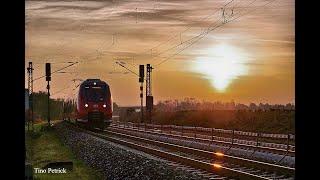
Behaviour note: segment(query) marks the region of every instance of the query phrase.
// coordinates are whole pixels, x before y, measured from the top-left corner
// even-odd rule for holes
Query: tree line
[[[77,103],[74,99],[60,99],[62,98],[54,99],[50,98],[50,118],[51,120],[74,119],[76,111]],[[37,121],[47,120],[48,118],[48,96],[47,92],[39,91],[41,92],[35,92],[34,91],[32,100],[30,102],[30,107],[33,103],[33,108],[34,120]],[[118,109],[118,105],[115,103],[113,103],[114,112],[119,110]],[[30,118],[30,113],[26,113],[26,118]]]
[[[71,114],[75,112],[76,108],[76,104],[75,100],[69,99],[68,100],[57,98],[59,99],[52,99],[51,97],[49,101],[50,105],[50,118],[53,120],[59,119],[63,119],[66,114]],[[29,103],[30,107],[33,106],[33,110],[34,118],[35,121],[39,121],[48,119],[48,94],[45,92],[41,91],[39,92],[34,92],[32,98]],[[27,112],[26,118],[30,118],[30,114],[29,112],[29,116]]]
[[[199,110],[205,110],[203,111],[212,110],[228,110],[261,111],[269,111],[278,110],[289,111],[293,111],[296,109],[295,108],[294,104],[290,103],[284,104],[286,105],[281,104],[277,104],[259,103],[260,104],[251,103],[247,105],[239,103],[235,103],[234,101],[226,102],[217,101],[213,102],[207,101],[201,101],[194,98],[185,98],[181,100],[174,99],[176,100],[168,100],[160,101],[155,105],[155,109],[162,111],[168,112],[173,111],[178,111]]]

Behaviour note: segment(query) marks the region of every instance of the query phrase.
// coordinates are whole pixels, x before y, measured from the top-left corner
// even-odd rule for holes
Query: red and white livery
[[[113,104],[110,90],[109,85],[105,82],[98,79],[88,79],[80,84],[79,91],[77,101],[77,111],[76,122],[84,124],[89,128],[98,128],[103,129],[109,126],[112,121]]]

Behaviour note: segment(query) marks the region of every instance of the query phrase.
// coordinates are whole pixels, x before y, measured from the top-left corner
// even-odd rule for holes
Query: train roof
[[[86,79],[88,80],[84,80],[87,81],[102,81],[99,79]]]
[[[109,86],[107,83],[99,79],[88,79],[86,80],[81,83],[81,86],[86,85],[90,85],[94,83],[100,84],[104,84],[108,86]]]

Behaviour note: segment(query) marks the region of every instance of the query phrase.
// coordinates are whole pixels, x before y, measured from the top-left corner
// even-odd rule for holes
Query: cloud
[[[201,40],[174,56],[184,46],[177,46],[181,43],[200,34],[206,28],[219,20],[222,16],[221,6],[230,1],[220,0],[141,0],[137,1],[127,0],[89,0],[83,1],[63,0],[26,0],[26,56],[37,62],[43,62],[47,59],[62,60],[72,57],[76,58],[83,57],[87,54],[92,54],[89,58],[99,57],[97,50],[105,52],[100,58],[104,64],[103,68],[109,70],[113,67],[110,60],[116,57],[134,57],[135,64],[144,63],[157,63],[168,57],[172,57],[159,68],[159,72],[165,72],[169,69],[173,71],[201,56],[205,56],[210,52],[202,51],[222,42],[250,51],[252,56],[248,57],[252,61],[247,65],[265,72],[269,72],[269,67],[276,67],[283,62],[294,64],[295,27],[294,16],[294,0],[288,0],[278,1],[265,7],[260,6],[267,1],[259,0],[249,6],[251,0],[234,0],[235,12],[242,12],[256,8],[255,11],[232,22],[224,25],[208,34]],[[279,73],[290,74],[295,70],[289,65],[281,68],[275,68]],[[101,69],[100,61],[90,65],[87,73],[98,74],[94,69]],[[156,53],[167,51],[158,57],[154,57]],[[79,64],[81,68],[86,69],[87,65]],[[185,70],[179,69],[181,73]]]

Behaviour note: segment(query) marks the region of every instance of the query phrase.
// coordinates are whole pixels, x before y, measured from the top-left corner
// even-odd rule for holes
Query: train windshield
[[[105,102],[108,94],[109,94],[108,91],[108,87],[107,89],[104,85],[103,87],[99,86],[89,86],[85,87],[85,92],[86,100],[89,102]]]

